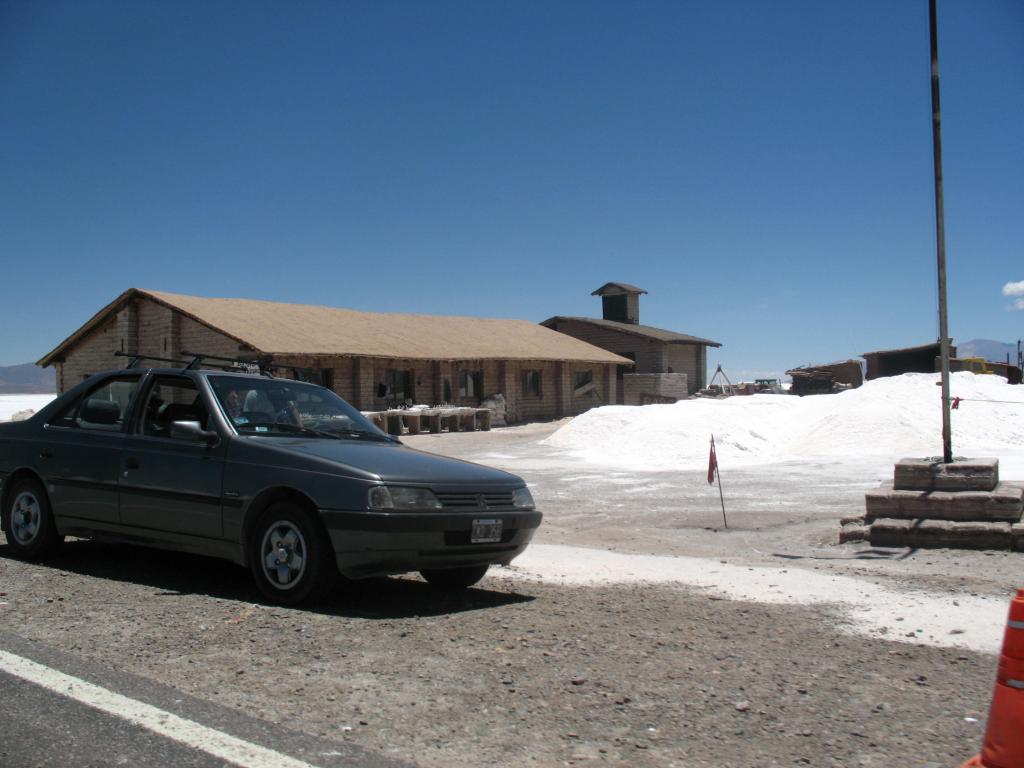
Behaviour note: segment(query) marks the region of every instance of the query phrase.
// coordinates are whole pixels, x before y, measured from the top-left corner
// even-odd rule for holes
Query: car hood
[[[518,486],[526,484],[520,478],[510,473],[473,463],[441,456],[409,448],[398,444],[379,442],[363,442],[348,439],[338,440],[293,438],[281,440],[279,447],[291,453],[309,456],[338,465],[339,469],[354,469],[377,476],[384,482],[402,482],[420,485],[445,486],[484,485]]]

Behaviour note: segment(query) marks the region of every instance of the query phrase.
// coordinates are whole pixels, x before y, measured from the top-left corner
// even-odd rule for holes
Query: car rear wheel
[[[302,506],[289,502],[280,502],[271,505],[259,515],[252,529],[249,553],[250,566],[260,592],[271,602],[289,605],[317,602],[326,598],[337,583],[338,573],[329,540],[310,512]]]
[[[41,558],[53,553],[64,539],[57,531],[51,508],[44,489],[40,483],[33,479],[25,479],[15,484],[8,498],[8,502],[3,511],[4,517],[3,521],[8,543],[18,556],[33,559]]]
[[[465,589],[479,582],[488,571],[489,565],[443,569],[433,569],[420,571],[423,578],[432,586],[445,589]]]

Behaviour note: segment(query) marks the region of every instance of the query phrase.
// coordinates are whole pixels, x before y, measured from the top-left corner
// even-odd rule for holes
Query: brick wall
[[[615,386],[616,382],[615,370],[617,366],[610,364],[597,364],[575,363],[570,366],[569,377],[569,387],[572,394],[570,402],[564,415],[577,415],[591,408],[609,404],[615,404],[616,398]],[[593,389],[580,395],[575,395],[575,387],[576,373],[591,373]]]
[[[623,405],[642,405],[652,401],[648,398],[666,398],[683,399],[689,396],[687,375],[683,373],[665,373],[661,374],[626,374],[623,378]]]
[[[706,385],[706,349],[705,345],[685,344],[667,345],[667,353],[665,359],[665,373],[670,366],[675,373],[685,373],[688,378],[689,393],[692,394]]]
[[[635,373],[663,372],[663,343],[647,338],[628,333],[570,320],[560,320],[554,328],[556,330],[617,354],[628,357],[633,354],[636,363]]]
[[[98,372],[124,366],[128,362],[114,357],[114,352],[123,350],[125,339],[116,315],[91,333],[81,341],[67,354],[58,371],[58,388],[60,393],[69,389],[84,379]]]
[[[178,359],[180,351],[180,333],[176,333],[180,328],[180,321],[176,324],[174,320],[175,312],[169,308],[148,300],[142,300],[137,303],[138,317],[137,321],[138,353]]]
[[[234,339],[197,322],[188,317],[175,313],[179,324],[177,338],[179,345],[171,357],[177,357],[182,350],[234,358],[251,355],[251,352],[245,352],[247,348]]]

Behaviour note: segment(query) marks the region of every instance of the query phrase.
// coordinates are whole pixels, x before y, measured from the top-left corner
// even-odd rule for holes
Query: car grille
[[[454,493],[437,493],[436,495],[443,507],[447,509],[460,509],[464,510],[477,509],[507,509],[513,507],[513,492],[503,492],[469,493],[458,492]]]

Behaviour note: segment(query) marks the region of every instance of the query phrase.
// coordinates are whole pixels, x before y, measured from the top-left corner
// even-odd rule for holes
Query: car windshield
[[[351,439],[392,440],[346,401],[328,389],[304,383],[278,379],[243,378],[235,376],[210,376],[209,381],[222,410],[239,434],[262,436],[304,436],[331,439]]]

